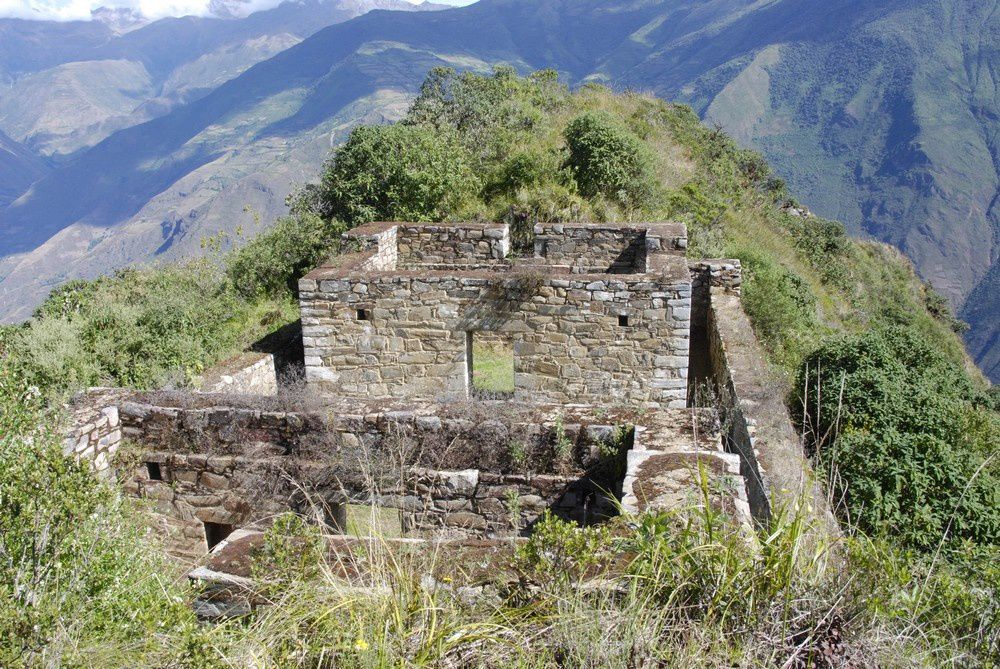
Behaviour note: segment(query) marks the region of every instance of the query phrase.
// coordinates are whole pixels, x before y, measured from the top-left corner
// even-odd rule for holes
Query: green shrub
[[[962,370],[947,359],[911,328],[893,328],[833,338],[804,361],[797,385],[798,410],[811,446],[825,468],[835,473],[831,483],[844,500],[844,512],[849,522],[868,534],[889,534],[902,545],[930,551],[944,541],[955,543],[966,539],[987,546],[1000,542],[1000,479],[997,464],[984,460],[1000,435],[1000,419],[978,402],[979,394]]]
[[[280,218],[273,227],[227,257],[226,273],[236,291],[245,298],[252,299],[264,296],[275,297],[297,294],[298,280],[326,259],[339,248],[340,238],[346,227],[336,219],[324,220],[311,212]]]
[[[572,172],[581,193],[587,197],[602,196],[629,208],[636,208],[650,203],[654,197],[653,162],[649,147],[608,112],[585,112],[571,121],[563,133],[570,153],[566,165]]]
[[[608,528],[599,526],[581,527],[553,516],[547,509],[543,515],[533,527],[529,540],[517,549],[516,562],[518,569],[541,584],[562,587],[579,581],[589,574],[590,570],[605,561],[610,554],[611,544]]]
[[[500,197],[513,197],[521,191],[547,183],[553,183],[559,181],[560,166],[557,154],[533,150],[523,150],[515,153],[499,164],[483,188],[483,196],[487,201]]]
[[[319,529],[309,524],[299,515],[289,512],[279,516],[264,534],[264,543],[260,551],[253,556],[252,570],[255,577],[275,588],[279,588],[295,581],[307,581],[317,576],[324,558],[324,544]]]
[[[184,592],[173,579],[157,546],[150,544],[136,511],[113,484],[96,479],[86,467],[62,455],[60,442],[48,431],[36,427],[43,418],[40,395],[9,367],[0,365],[0,587],[0,666],[141,666],[149,664],[141,657],[164,650],[158,635],[179,633],[193,622],[193,615],[182,599]]]
[[[534,129],[545,120],[546,113],[568,96],[568,88],[560,83],[553,71],[540,71],[528,77],[518,77],[513,67],[503,65],[495,67],[491,77],[471,72],[456,73],[452,68],[442,67],[432,69],[421,86],[420,93],[408,112],[403,124],[418,125],[455,134],[474,162],[476,173],[488,171],[509,156],[512,150],[524,144]]]
[[[313,212],[327,220],[334,219],[342,221],[350,227],[378,220],[395,221],[441,221],[453,216],[478,189],[478,184],[470,169],[468,154],[452,134],[421,126],[409,125],[363,126],[354,130],[344,145],[337,149],[324,167],[322,181],[317,193],[318,209]]]
[[[841,223],[812,216],[796,216],[786,215],[784,219],[793,238],[795,246],[801,251],[810,264],[826,282],[841,286],[846,282],[846,269],[843,263],[843,258],[849,251],[850,243],[844,227]]]
[[[289,319],[286,302],[262,300],[247,302],[228,288],[216,269],[202,261],[147,270],[128,269],[89,283],[80,282],[54,294],[39,307],[37,315],[21,327],[7,330],[6,363],[20,369],[46,396],[58,398],[88,385],[110,385],[148,388],[166,383],[186,382],[223,356],[231,355]]]

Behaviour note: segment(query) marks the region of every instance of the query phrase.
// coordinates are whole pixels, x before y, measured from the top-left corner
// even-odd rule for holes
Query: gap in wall
[[[495,332],[475,331],[467,334],[467,372],[469,376],[469,385],[472,396],[479,399],[512,399],[515,391],[514,372],[514,348],[512,338]]]
[[[204,522],[205,537],[208,550],[209,552],[216,546],[230,536],[234,530],[233,526],[229,524],[216,523],[210,522]]]

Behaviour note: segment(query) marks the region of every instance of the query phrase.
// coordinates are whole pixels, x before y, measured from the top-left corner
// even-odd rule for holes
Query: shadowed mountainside
[[[43,161],[19,144],[0,131],[0,207],[5,206],[30,186],[32,182],[38,179],[49,170]]]

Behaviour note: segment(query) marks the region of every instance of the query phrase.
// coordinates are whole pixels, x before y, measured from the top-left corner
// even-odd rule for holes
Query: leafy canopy
[[[377,220],[434,221],[446,219],[455,211],[461,209],[462,203],[476,184],[467,155],[453,136],[426,127],[407,125],[363,126],[353,131],[345,144],[335,152],[324,168],[323,178],[317,192],[318,214],[325,219],[337,219],[352,227]]]
[[[652,167],[653,160],[646,145],[608,112],[599,111],[584,113],[571,121],[564,134],[568,147],[569,155],[566,163],[572,172],[581,193],[586,197],[602,196],[631,209],[649,203],[654,196],[655,188]]]

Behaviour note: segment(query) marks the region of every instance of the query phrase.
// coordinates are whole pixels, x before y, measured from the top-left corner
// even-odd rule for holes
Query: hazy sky
[[[92,10],[100,7],[131,8],[138,9],[147,18],[159,18],[167,16],[202,15],[206,13],[210,0],[0,0],[0,17],[10,17],[49,20],[85,20],[90,18]],[[249,0],[244,4],[249,11],[256,11],[278,5],[281,0]],[[435,2],[459,5],[472,4],[475,0],[434,0]],[[416,4],[422,0],[407,0]]]

